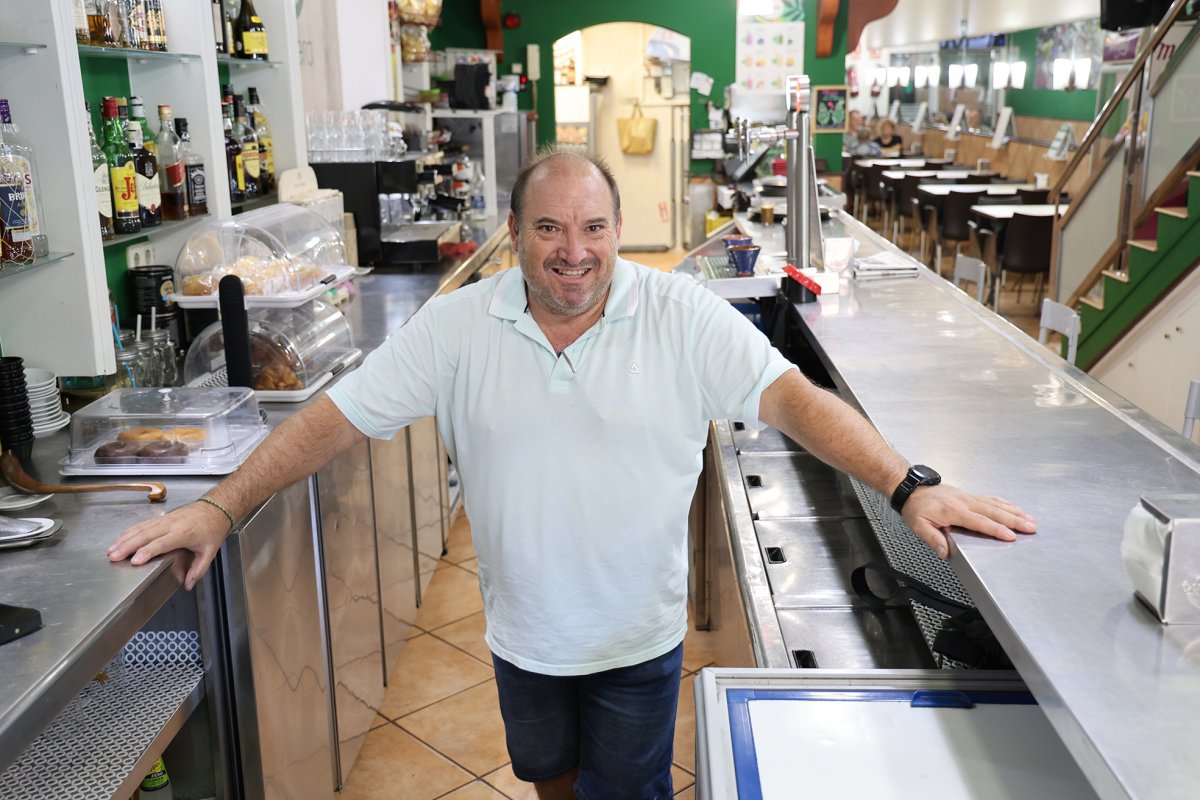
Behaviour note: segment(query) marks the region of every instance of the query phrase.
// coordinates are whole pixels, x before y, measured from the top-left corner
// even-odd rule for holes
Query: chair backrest
[[[1192,380],[1190,384],[1188,396],[1185,406],[1184,419],[1184,423],[1182,431],[1184,436],[1190,440],[1193,436],[1194,428],[1197,420],[1200,416],[1200,380]]]
[[[898,208],[904,209],[909,207],[913,197],[915,197],[918,184],[924,180],[920,177],[906,174],[901,180],[897,190],[897,195],[896,200]]]
[[[984,196],[984,190],[974,190],[970,191],[951,191],[947,196],[944,204],[942,216],[942,237],[963,242],[969,238],[969,230],[967,224],[970,206],[977,204],[978,199]]]
[[[1029,205],[1043,204],[1047,203],[1050,189],[1046,188],[1038,188],[1030,189],[1020,188],[1016,190],[1016,195],[1020,204]]]
[[[1003,270],[1026,274],[1033,274],[1050,271],[1050,252],[1053,233],[1053,216],[1036,216],[1017,212],[1010,220],[1005,231],[1003,247]]]
[[[1068,349],[1067,362],[1075,364],[1080,327],[1080,318],[1077,312],[1068,306],[1053,301],[1048,298],[1043,299],[1039,329],[1039,343],[1046,344],[1049,331],[1054,331],[1066,337],[1068,341]]]
[[[888,168],[882,164],[875,164],[865,169],[866,189],[868,196],[877,199],[883,199],[882,178],[882,172]]]
[[[956,255],[953,276],[953,284],[961,290],[963,281],[973,282],[976,288],[975,294],[977,302],[983,304],[986,287],[986,276],[987,270],[985,262],[980,259],[964,255],[960,253]]]

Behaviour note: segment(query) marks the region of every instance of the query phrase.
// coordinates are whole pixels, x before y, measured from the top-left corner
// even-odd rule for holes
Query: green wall
[[[1079,90],[1068,92],[1033,88],[1037,59],[1037,36],[1039,29],[1027,29],[1010,34],[1010,41],[1017,46],[1021,59],[1028,63],[1026,89],[1007,91],[1007,100],[1015,115],[1087,121],[1094,120],[1098,93],[1094,90]]]
[[[805,70],[813,85],[845,85],[845,70],[847,21],[850,2],[841,2],[835,26],[832,53],[829,58],[816,58],[818,0],[804,0],[806,25],[805,30]],[[814,153],[817,158],[825,158],[828,163],[828,172],[841,173],[842,134],[826,133],[814,135]]]

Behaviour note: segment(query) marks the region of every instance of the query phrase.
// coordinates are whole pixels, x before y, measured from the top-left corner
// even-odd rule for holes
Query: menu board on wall
[[[737,21],[736,74],[736,85],[739,92],[783,93],[785,89],[786,75],[804,72],[804,23],[782,20],[772,20],[759,17],[739,17]]]

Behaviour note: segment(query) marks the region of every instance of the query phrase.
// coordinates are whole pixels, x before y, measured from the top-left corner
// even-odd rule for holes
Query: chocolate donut
[[[139,461],[144,463],[163,464],[178,464],[185,463],[190,451],[186,443],[170,441],[155,441],[142,444],[138,452]]]
[[[140,450],[143,445],[139,442],[125,441],[114,441],[102,445],[97,448],[94,455],[95,464],[112,464],[133,463],[132,459],[138,456]]]

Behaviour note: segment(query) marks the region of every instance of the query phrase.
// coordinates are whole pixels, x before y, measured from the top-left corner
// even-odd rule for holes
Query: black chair
[[[882,221],[884,215],[886,196],[882,177],[882,173],[887,167],[882,164],[874,164],[864,170],[864,192],[867,204],[863,219],[869,224],[872,202],[878,209]]]
[[[935,233],[935,269],[941,276],[942,247],[948,241],[955,243],[955,255],[959,253],[962,243],[970,239],[971,233],[968,223],[971,206],[978,204],[978,200],[985,195],[984,189],[970,191],[951,191],[947,196],[940,215],[939,225]]]
[[[1053,234],[1054,217],[1025,214],[1017,212],[1006,226],[1000,265],[997,275],[995,290],[996,302],[998,307],[999,288],[1005,272],[1022,276],[1035,275],[1034,299],[1040,295],[1050,271],[1050,253]],[[1022,285],[1019,281],[1017,299],[1019,304]]]
[[[1016,195],[1020,204],[1025,205],[1034,205],[1047,203],[1050,189],[1046,188],[1040,188],[1028,189],[1020,188],[1016,190]]]
[[[918,184],[925,180],[915,175],[906,174],[900,181],[896,189],[894,201],[894,215],[892,237],[893,242],[899,246],[905,227],[904,220],[912,220],[915,224],[915,230],[920,230],[920,218],[913,215],[914,202]]]

